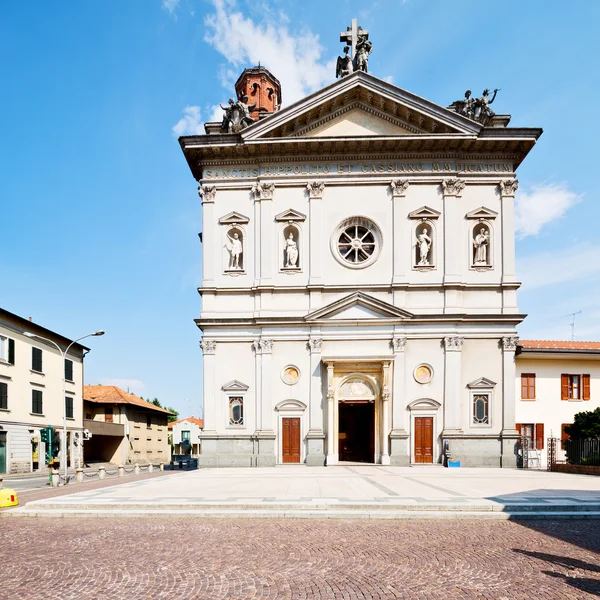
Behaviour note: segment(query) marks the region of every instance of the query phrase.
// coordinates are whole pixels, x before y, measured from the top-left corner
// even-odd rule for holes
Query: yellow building
[[[170,448],[168,442],[168,411],[146,401],[115,386],[84,386],[84,428],[91,434],[85,443],[84,450],[85,462],[108,462],[116,464],[170,462]]]

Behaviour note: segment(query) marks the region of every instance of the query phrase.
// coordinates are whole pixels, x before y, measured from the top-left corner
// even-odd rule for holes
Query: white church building
[[[264,67],[244,70],[236,85],[238,103],[231,102],[223,123],[206,123],[206,134],[179,138],[202,201],[202,251],[201,311],[196,323],[202,332],[204,420],[200,466],[267,466],[285,463],[328,465],[351,462],[403,465],[443,462],[445,450],[463,466],[515,467],[517,452],[515,369],[516,327],[524,318],[516,304],[514,195],[517,188],[516,171],[541,134],[541,128],[509,128],[510,116],[489,112],[485,119],[440,106],[358,69],[291,106],[280,109],[282,92],[278,80]]]

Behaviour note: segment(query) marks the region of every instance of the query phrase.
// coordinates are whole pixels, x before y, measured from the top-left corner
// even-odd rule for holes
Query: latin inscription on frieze
[[[328,176],[349,176],[363,174],[381,175],[432,174],[438,173],[449,174],[479,173],[484,174],[509,174],[513,172],[513,164],[503,162],[455,162],[451,161],[437,162],[390,162],[318,163],[305,163],[252,166],[244,167],[219,167],[203,169],[202,180],[215,180],[248,179],[263,177],[279,177]]]

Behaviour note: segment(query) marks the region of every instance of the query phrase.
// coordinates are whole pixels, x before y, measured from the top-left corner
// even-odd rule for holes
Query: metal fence
[[[600,438],[581,439],[575,440],[555,438],[548,439],[548,470],[552,470],[553,465],[563,464],[587,466],[600,466]]]

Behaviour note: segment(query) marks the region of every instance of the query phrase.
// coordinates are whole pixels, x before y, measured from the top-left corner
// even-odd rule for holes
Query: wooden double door
[[[433,417],[414,417],[414,463],[433,463]]]
[[[284,417],[282,420],[282,463],[300,463],[301,455],[300,449],[301,437],[301,429],[300,425],[301,419],[298,417]]]

